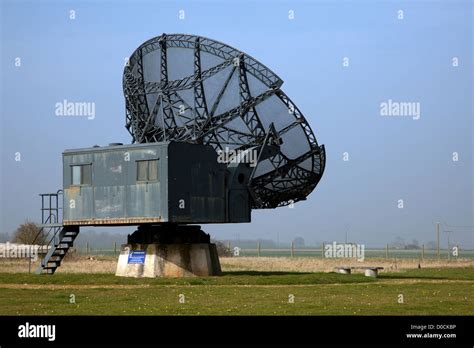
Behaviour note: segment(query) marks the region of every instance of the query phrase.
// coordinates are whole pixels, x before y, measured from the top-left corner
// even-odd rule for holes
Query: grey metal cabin
[[[104,225],[131,225],[161,223],[207,223],[250,222],[250,198],[244,181],[231,179],[241,173],[230,173],[226,165],[217,161],[217,155],[212,146],[179,142],[162,142],[129,145],[113,144],[109,146],[69,150],[63,151],[63,226]]]

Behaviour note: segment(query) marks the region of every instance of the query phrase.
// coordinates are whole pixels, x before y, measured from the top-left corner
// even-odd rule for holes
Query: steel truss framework
[[[253,208],[273,208],[290,204],[306,198],[314,189],[322,177],[325,166],[325,154],[324,145],[319,145],[308,123],[298,108],[280,88],[283,82],[278,76],[258,61],[242,52],[222,43],[203,37],[180,34],[163,34],[144,43],[132,54],[124,70],[123,81],[124,93],[126,101],[126,127],[132,136],[134,142],[140,143],[173,140],[210,144],[218,151],[227,147],[237,150],[263,145],[269,131],[264,125],[264,119],[273,126],[271,114],[259,114],[257,107],[270,98],[284,104],[288,111],[288,123],[276,131],[275,137],[283,139],[286,134],[299,127],[306,139],[298,139],[299,142],[307,142],[306,150],[296,156],[290,156],[282,150],[272,157],[265,160],[266,171],[257,171],[248,186],[254,198]],[[176,48],[193,50],[193,74],[180,79],[170,80],[168,50]],[[146,80],[144,72],[144,56],[153,52],[160,52],[159,81]],[[205,81],[224,71],[229,71],[223,81],[213,103],[208,102],[204,85]],[[231,93],[238,93],[240,103],[224,112],[218,112],[219,106],[223,101],[233,79],[238,80],[238,88]],[[203,53],[218,57],[218,63],[209,68],[203,69],[202,58]],[[250,75],[266,87],[263,92],[252,94],[249,82]],[[193,102],[185,101],[179,93],[183,91],[192,91]],[[237,129],[230,125],[237,120],[244,124],[246,129]],[[151,108],[148,99],[153,95],[155,100]]]

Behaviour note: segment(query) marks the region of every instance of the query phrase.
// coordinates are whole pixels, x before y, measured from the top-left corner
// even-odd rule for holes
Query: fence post
[[[437,254],[439,261],[441,257],[440,256],[440,239],[439,228],[440,224],[441,223],[437,222]]]
[[[257,243],[257,257],[260,257],[260,240],[258,240]]]
[[[114,241],[114,257],[116,257],[116,241]]]
[[[86,257],[90,256],[89,255],[89,244],[90,243],[86,242]]]
[[[295,256],[294,255],[294,243],[292,240],[291,245],[291,257]]]
[[[386,259],[390,258],[389,257],[389,246],[390,245],[386,244]]]
[[[230,241],[228,241],[227,246],[228,252],[231,252],[231,245]]]
[[[422,260],[424,263],[425,252],[425,248],[423,243],[422,245]]]
[[[324,257],[324,252],[325,244],[323,241],[321,249],[321,255],[323,259]]]
[[[29,259],[29,273],[31,273],[31,265],[32,259],[31,257],[32,253],[31,251],[32,247],[30,244]],[[37,253],[38,255],[38,252]]]

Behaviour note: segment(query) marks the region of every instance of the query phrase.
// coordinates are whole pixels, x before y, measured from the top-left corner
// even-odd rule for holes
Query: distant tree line
[[[0,243],[8,242],[22,244],[36,244],[40,245],[44,245],[47,237],[45,233],[39,228],[36,223],[27,220],[23,223],[14,231],[12,235],[8,233],[0,233]]]
[[[127,235],[122,233],[114,233],[102,231],[103,232],[97,232],[92,230],[81,231],[73,244],[78,248],[84,248],[88,242],[90,248],[95,249],[112,249],[115,241],[116,245],[117,243],[117,247],[120,251],[121,244],[126,244],[127,240]]]
[[[94,230],[81,231],[74,244],[80,249],[85,247],[87,242],[91,249],[112,249],[115,242],[118,248],[127,242],[127,237],[125,233],[97,232]],[[0,243],[10,242],[14,243],[29,244],[34,242],[34,244],[46,244],[52,236],[47,236],[45,232],[40,230],[34,222],[29,221],[25,221],[11,234],[7,232],[0,233]],[[241,240],[231,240],[231,247],[239,246],[244,249],[255,249],[258,241],[260,243],[260,247],[264,249],[274,249],[280,247],[274,240],[266,239],[245,239]],[[398,236],[389,244],[389,248],[401,250],[414,250],[421,249],[420,241],[413,239],[408,243],[404,238]],[[227,250],[228,240],[222,240],[220,241],[214,241],[218,246],[220,256],[230,252]],[[295,237],[293,243],[295,248],[305,248],[305,240],[301,237]],[[438,244],[434,241],[430,241],[424,244],[425,249],[430,250],[435,250]]]
[[[421,246],[418,240],[414,239],[413,238],[411,242],[407,242],[401,237],[396,237],[394,241],[388,245],[390,246],[389,247],[393,249],[404,250],[414,250],[421,249]],[[433,250],[437,248],[437,243],[434,241],[430,241],[424,244],[425,249],[432,250]]]
[[[52,237],[52,232],[48,236],[45,230],[40,230],[35,222],[28,221],[24,221],[11,235],[7,232],[0,233],[0,243],[10,242],[11,243],[28,244],[32,243],[42,245],[48,243]],[[115,241],[119,249],[121,244],[125,244],[127,240],[127,235],[122,233],[98,232],[91,230],[84,231],[81,231],[74,243],[76,247],[80,248],[85,247],[86,243],[88,243],[90,248],[95,249],[112,249]]]

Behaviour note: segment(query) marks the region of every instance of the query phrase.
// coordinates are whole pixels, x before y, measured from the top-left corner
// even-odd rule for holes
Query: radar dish
[[[126,127],[135,142],[140,143],[170,141],[179,141],[209,144],[217,151],[230,151],[237,152],[252,149],[262,149],[265,145],[276,146],[278,150],[267,156],[260,156],[248,184],[253,199],[252,208],[273,208],[290,204],[305,199],[314,189],[322,177],[325,166],[325,154],[324,145],[319,145],[308,123],[298,108],[280,88],[283,82],[275,73],[250,56],[223,43],[199,36],[179,34],[163,34],[144,43],[132,54],[124,70],[123,85],[126,102]]]

